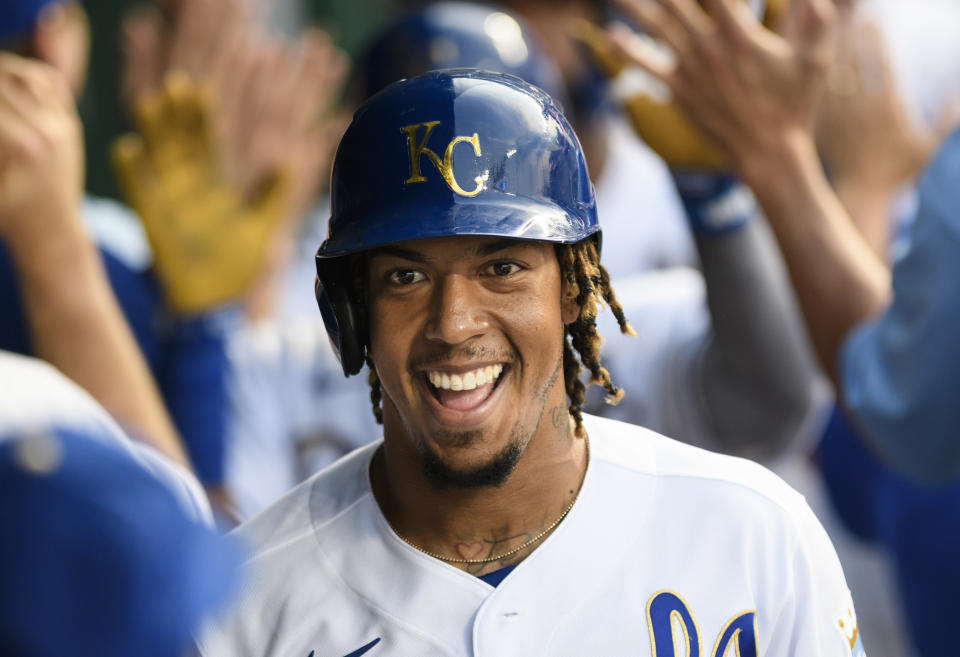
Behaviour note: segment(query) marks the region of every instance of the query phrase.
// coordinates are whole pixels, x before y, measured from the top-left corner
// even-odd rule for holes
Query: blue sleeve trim
[[[728,233],[739,229],[749,222],[758,212],[756,200],[751,190],[732,174],[721,172],[686,170],[672,170],[672,175],[678,192],[693,230],[698,233],[715,235]]]

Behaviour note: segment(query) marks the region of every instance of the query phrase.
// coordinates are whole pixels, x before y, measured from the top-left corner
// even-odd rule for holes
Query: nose
[[[479,283],[459,274],[450,274],[445,277],[440,284],[436,286],[431,302],[430,315],[425,327],[425,335],[427,339],[453,345],[462,343],[472,338],[483,335],[489,329],[489,321],[485,311],[482,307],[482,292]]]

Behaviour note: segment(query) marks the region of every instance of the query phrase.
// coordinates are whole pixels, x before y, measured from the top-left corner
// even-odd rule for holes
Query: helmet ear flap
[[[366,332],[363,324],[361,311],[352,293],[349,271],[344,258],[328,259],[316,257],[317,275],[315,286],[315,294],[331,346],[343,369],[345,376],[358,374],[365,363],[366,347]]]

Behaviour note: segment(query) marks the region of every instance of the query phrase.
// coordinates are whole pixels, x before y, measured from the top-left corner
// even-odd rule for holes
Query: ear
[[[564,325],[568,325],[575,321],[580,315],[581,306],[577,302],[576,297],[572,292],[570,284],[564,279],[562,279],[561,296],[561,314]]]

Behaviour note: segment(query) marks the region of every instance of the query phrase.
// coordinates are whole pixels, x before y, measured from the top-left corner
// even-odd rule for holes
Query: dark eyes
[[[414,269],[394,269],[387,274],[387,278],[390,284],[397,286],[409,286],[426,280],[426,275],[421,271]],[[508,277],[524,269],[516,263],[507,261],[502,261],[490,264],[483,271],[484,275],[496,278],[503,278]]]
[[[396,285],[407,286],[419,282],[425,279],[424,274],[418,271],[410,269],[400,269],[390,272],[388,277],[390,282]]]
[[[487,269],[488,275],[499,277],[505,277],[518,272],[521,268],[518,264],[511,262],[498,262],[490,265]]]

